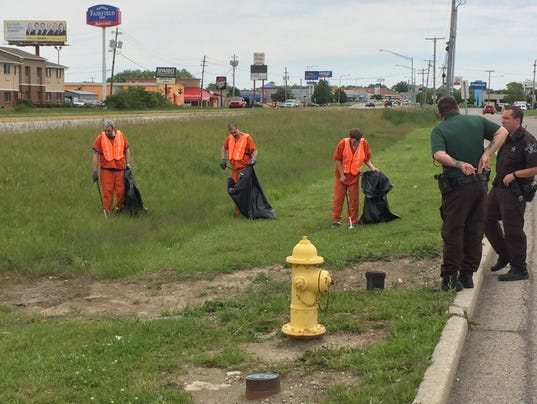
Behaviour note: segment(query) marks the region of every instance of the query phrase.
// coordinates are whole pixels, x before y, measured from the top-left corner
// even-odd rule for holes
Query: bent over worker
[[[99,178],[98,170],[100,167],[100,181],[102,192],[102,200],[103,208],[107,214],[112,212],[114,195],[115,193],[116,201],[116,211],[121,211],[125,198],[125,190],[124,173],[126,169],[130,169],[130,160],[131,156],[128,142],[126,137],[120,130],[116,130],[114,122],[107,119],[104,123],[104,129],[96,138],[93,145],[93,172],[92,177],[95,183]]]
[[[367,140],[363,138],[363,134],[361,130],[357,128],[350,129],[349,137],[340,140],[333,155],[336,164],[335,171],[334,194],[332,208],[332,227],[338,227],[341,223],[343,204],[347,195],[348,200],[348,206],[346,219],[346,223],[351,223],[354,225],[358,223],[359,207],[359,192],[360,174],[362,166],[365,163],[371,171],[378,171],[371,161],[371,152]]]
[[[250,134],[241,132],[238,128],[236,124],[232,123],[228,125],[229,133],[224,142],[221,151],[221,160],[220,167],[224,170],[227,166],[228,159],[232,168],[231,177],[236,184],[239,180],[239,174],[244,168],[250,164],[255,164],[257,156],[257,148],[255,143]],[[235,215],[240,216],[240,210],[235,206]],[[227,160],[226,157],[226,151],[227,153]]]

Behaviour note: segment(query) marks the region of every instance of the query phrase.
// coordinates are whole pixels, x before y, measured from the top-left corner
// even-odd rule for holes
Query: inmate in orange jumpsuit
[[[352,148],[350,137],[340,140],[334,153],[333,158],[341,163],[345,177],[345,181],[341,183],[339,170],[336,165],[335,171],[334,194],[332,209],[332,223],[341,223],[343,204],[345,200],[345,194],[347,191],[349,204],[346,217],[345,223],[349,223],[349,217],[353,225],[357,224],[359,213],[359,193],[360,171],[364,161],[369,161],[371,157],[371,152],[366,139],[362,137],[356,147]]]
[[[103,207],[106,212],[112,212],[114,192],[116,196],[116,209],[121,210],[125,199],[125,192],[124,173],[126,166],[126,160],[125,153],[129,146],[128,141],[121,131],[115,130],[115,136],[111,139],[103,132],[97,136],[94,142],[93,147],[94,152],[98,154],[100,170],[100,181],[102,192],[102,199]]]
[[[257,149],[254,141],[250,134],[240,132],[237,128],[233,127],[234,128],[229,127],[236,133],[235,137],[232,132],[228,134],[223,144],[222,151],[222,158],[226,150],[228,153],[228,159],[232,168],[231,177],[236,184],[239,180],[239,174],[252,160],[257,155]],[[235,207],[235,215],[240,216],[240,211],[236,205]]]

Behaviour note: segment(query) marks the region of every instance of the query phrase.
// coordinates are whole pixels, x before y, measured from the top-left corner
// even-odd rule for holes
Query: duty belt
[[[453,185],[459,185],[472,183],[479,182],[484,182],[488,181],[488,173],[484,171],[480,174],[474,174],[467,176],[458,177],[449,179],[450,183]]]

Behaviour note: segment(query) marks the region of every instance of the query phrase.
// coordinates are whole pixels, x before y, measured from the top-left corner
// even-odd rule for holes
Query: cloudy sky
[[[2,8],[3,20],[65,20],[67,24],[67,45],[59,53],[60,64],[67,66],[66,82],[91,81],[102,82],[102,29],[85,24],[87,8],[100,4],[107,4],[120,8],[123,22],[119,27],[122,49],[116,58],[115,73],[128,69],[154,70],[158,66],[171,66],[187,70],[197,77],[202,76],[202,59],[206,57],[204,83],[214,82],[216,76],[227,76],[228,84],[232,82],[231,59],[235,54],[239,63],[234,80],[238,88],[251,88],[250,71],[254,53],[263,52],[268,66],[268,80],[282,86],[286,69],[290,84],[302,84],[305,69],[332,71],[331,85],[365,85],[382,80],[388,87],[410,79],[412,57],[418,85],[424,79],[431,59],[430,84],[432,80],[433,40],[425,39],[438,37],[436,59],[436,85],[441,83],[442,66],[446,63],[445,43],[450,37],[451,0],[197,0],[166,0],[144,1],[122,0],[99,2],[80,0],[24,0],[6,2]],[[458,23],[454,75],[469,81],[490,80],[490,88],[497,89],[504,88],[506,83],[533,80],[537,46],[535,38],[535,21],[537,17],[537,0],[458,0]],[[54,62],[58,62],[58,52],[52,47],[41,47],[40,55]],[[113,37],[114,27],[106,29],[106,48]],[[106,51],[106,61],[109,77],[113,53]],[[34,47],[25,47],[26,51],[34,53]],[[1,44],[7,45],[2,31]],[[403,56],[398,56],[378,49],[384,49]]]

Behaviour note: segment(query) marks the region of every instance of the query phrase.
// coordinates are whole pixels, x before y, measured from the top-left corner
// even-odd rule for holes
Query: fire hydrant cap
[[[323,257],[317,255],[317,250],[315,246],[310,242],[307,236],[303,236],[299,243],[294,247],[292,255],[287,257],[286,262],[293,264],[298,264],[311,265],[322,264],[324,261]]]

